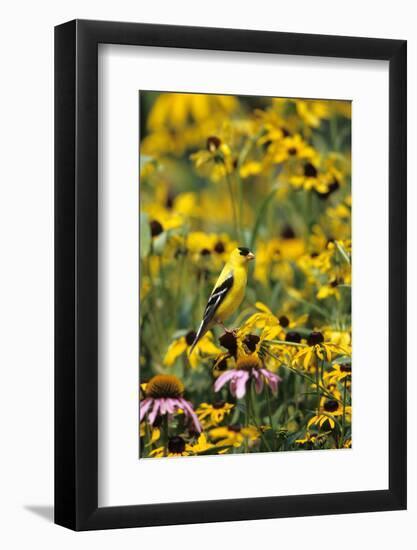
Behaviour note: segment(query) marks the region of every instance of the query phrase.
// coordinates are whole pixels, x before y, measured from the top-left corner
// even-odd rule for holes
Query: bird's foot
[[[226,334],[231,334],[236,337],[238,329],[236,328],[230,329],[226,328],[224,324],[223,323],[219,323],[220,325],[223,329]]]

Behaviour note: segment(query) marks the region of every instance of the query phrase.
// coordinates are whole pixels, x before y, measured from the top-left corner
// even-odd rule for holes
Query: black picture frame
[[[406,111],[406,41],[212,28],[203,28],[97,21],[75,20],[55,27],[55,523],[76,530],[86,530],[316,515],[395,510],[406,509]],[[98,318],[98,43],[228,51],[382,60],[389,61],[389,404],[389,489],[383,490],[178,503],[109,507],[98,507],[98,352],[97,348]]]

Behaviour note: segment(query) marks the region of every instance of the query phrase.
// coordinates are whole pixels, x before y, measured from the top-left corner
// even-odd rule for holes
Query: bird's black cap
[[[239,252],[240,250],[240,255],[245,256],[246,256],[250,253],[250,249],[246,247],[238,247]]]

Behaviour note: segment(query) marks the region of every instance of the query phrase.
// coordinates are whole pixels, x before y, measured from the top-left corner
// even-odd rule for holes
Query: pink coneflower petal
[[[167,404],[168,399],[166,398],[161,398],[160,407],[160,409],[159,413],[161,416],[166,414],[168,411],[168,402]]]
[[[235,389],[236,397],[240,399],[241,398],[245,395],[246,391],[246,382],[248,381],[249,377],[249,373],[246,371],[240,371],[236,373],[236,377],[234,379],[236,384]]]
[[[277,393],[278,387],[279,382],[282,380],[279,376],[266,369],[260,369],[265,378],[273,393]]]
[[[146,398],[140,402],[140,421],[142,421],[147,412],[151,406],[153,402],[153,399],[149,398]]]
[[[174,412],[179,409],[183,409],[182,400],[181,398],[172,398],[170,399],[172,407],[172,408]]]
[[[170,398],[166,398],[165,404],[166,406],[166,411],[170,414],[174,414],[175,410],[175,409],[178,405],[175,403],[175,399]]]
[[[154,400],[154,405],[152,411],[149,413],[148,418],[150,425],[153,425],[154,422],[158,413],[161,403],[161,399],[159,398],[155,399]]]
[[[214,387],[215,392],[218,392],[229,380],[233,379],[237,371],[233,370],[228,370],[217,378],[215,382]]]
[[[255,389],[258,394],[262,391],[263,387],[263,379],[256,369],[253,369],[252,371],[252,375],[255,380]]]
[[[199,433],[203,430],[197,416],[192,406],[189,402],[182,398],[179,400],[185,413],[186,414],[191,418],[196,429]]]

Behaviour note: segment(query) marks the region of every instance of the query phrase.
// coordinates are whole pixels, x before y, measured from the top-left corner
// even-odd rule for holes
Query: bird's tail
[[[208,330],[209,328],[208,323],[207,323],[203,320],[200,325],[198,329],[195,337],[190,349],[189,356],[192,353],[199,340],[203,337]]]

